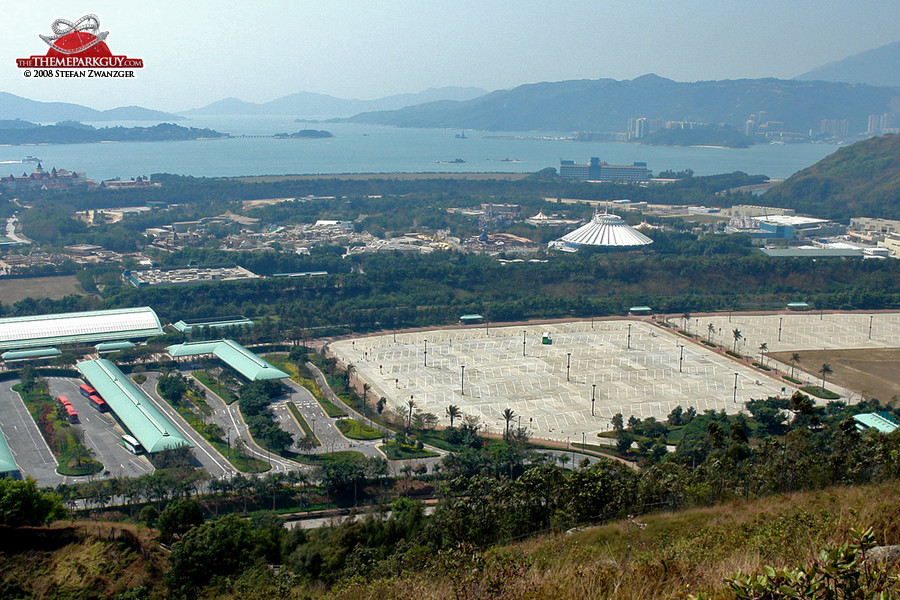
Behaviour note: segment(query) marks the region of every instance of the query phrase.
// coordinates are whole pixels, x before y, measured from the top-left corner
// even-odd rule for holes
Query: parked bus
[[[67,414],[68,421],[73,424],[77,424],[80,423],[78,415],[75,409],[71,404],[66,404],[68,405],[64,405],[65,410]]]
[[[131,436],[126,434],[122,436],[121,441],[123,446],[130,452],[136,455],[144,452],[144,449],[141,445],[136,439]]]
[[[86,398],[89,398],[92,394],[96,395],[97,393],[95,389],[91,386],[86,384],[82,384],[79,388],[80,394]]]
[[[57,397],[59,401],[63,406],[70,405],[72,404],[70,402],[65,395],[61,395]]]
[[[107,403],[97,394],[93,394],[88,397],[89,404],[99,412],[108,412],[109,408]]]

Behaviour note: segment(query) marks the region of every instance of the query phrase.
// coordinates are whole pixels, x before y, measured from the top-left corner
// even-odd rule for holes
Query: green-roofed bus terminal
[[[232,340],[219,340],[208,342],[197,342],[174,345],[167,348],[167,352],[174,358],[183,358],[204,355],[212,355],[217,357],[250,381],[290,378],[288,374],[275,367],[251,351]]]
[[[83,376],[99,393],[134,438],[138,440],[145,450],[149,453],[186,446],[191,447],[190,443],[166,416],[162,414],[144,393],[135,385],[110,361],[103,359],[78,362],[76,367]]]

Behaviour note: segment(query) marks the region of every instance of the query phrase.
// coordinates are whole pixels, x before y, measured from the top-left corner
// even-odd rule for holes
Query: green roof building
[[[167,352],[174,358],[183,358],[204,355],[213,355],[224,362],[250,381],[289,378],[288,374],[275,367],[254,353],[232,340],[219,340],[207,342],[197,342],[174,345],[167,348]]]
[[[83,376],[100,394],[110,408],[148,453],[152,453],[184,446],[192,446],[184,436],[135,384],[110,361],[103,359],[78,362],[76,366]]]
[[[4,435],[0,431],[0,477],[11,477],[15,479],[21,479],[21,475],[18,466],[15,461]]]
[[[883,433],[888,434],[900,427],[900,424],[890,413],[883,411],[859,414],[853,416],[857,429],[861,431],[865,431],[873,429]]]

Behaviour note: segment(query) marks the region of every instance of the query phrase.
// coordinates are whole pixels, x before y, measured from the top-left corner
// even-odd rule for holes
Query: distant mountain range
[[[256,116],[275,115],[287,115],[312,119],[336,117],[345,117],[368,111],[391,110],[413,105],[444,100],[465,101],[484,95],[488,91],[475,87],[443,87],[429,89],[418,93],[400,94],[373,100],[363,100],[343,99],[328,95],[306,92],[295,93],[266,103],[257,103],[247,102],[234,98],[228,98],[215,102],[204,107],[183,111],[178,114],[188,116],[219,116],[242,115]]]
[[[650,74],[632,80],[620,81],[608,79],[535,83],[498,91],[467,101],[440,101],[389,111],[367,112],[353,116],[345,121],[408,127],[442,128],[520,131],[527,130],[563,131],[625,131],[630,118],[646,117],[674,121],[690,120],[741,127],[752,113],[767,111],[767,120],[783,122],[785,130],[799,132],[818,131],[822,119],[848,119],[851,133],[866,131],[868,115],[890,112],[892,106],[900,105],[900,93],[898,89],[830,82],[757,79],[710,81],[683,83]]]
[[[827,81],[866,84],[875,86],[900,87],[900,40],[893,43],[870,50],[818,67],[796,77],[793,79],[807,81]]]
[[[27,121],[45,123],[54,123],[62,121],[78,121],[82,122],[99,121],[152,121],[159,122],[180,120],[184,118],[174,114],[157,111],[135,106],[122,107],[100,111],[77,104],[58,102],[42,102],[24,98],[8,93],[0,92],[0,120],[12,120],[19,119]]]

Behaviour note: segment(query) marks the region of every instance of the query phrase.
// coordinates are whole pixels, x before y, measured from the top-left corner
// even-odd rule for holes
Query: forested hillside
[[[795,208],[798,212],[844,220],[859,216],[900,219],[900,135],[894,134],[871,138],[841,149],[823,159],[814,165],[793,175],[782,184],[766,193],[760,200],[766,205]]]

